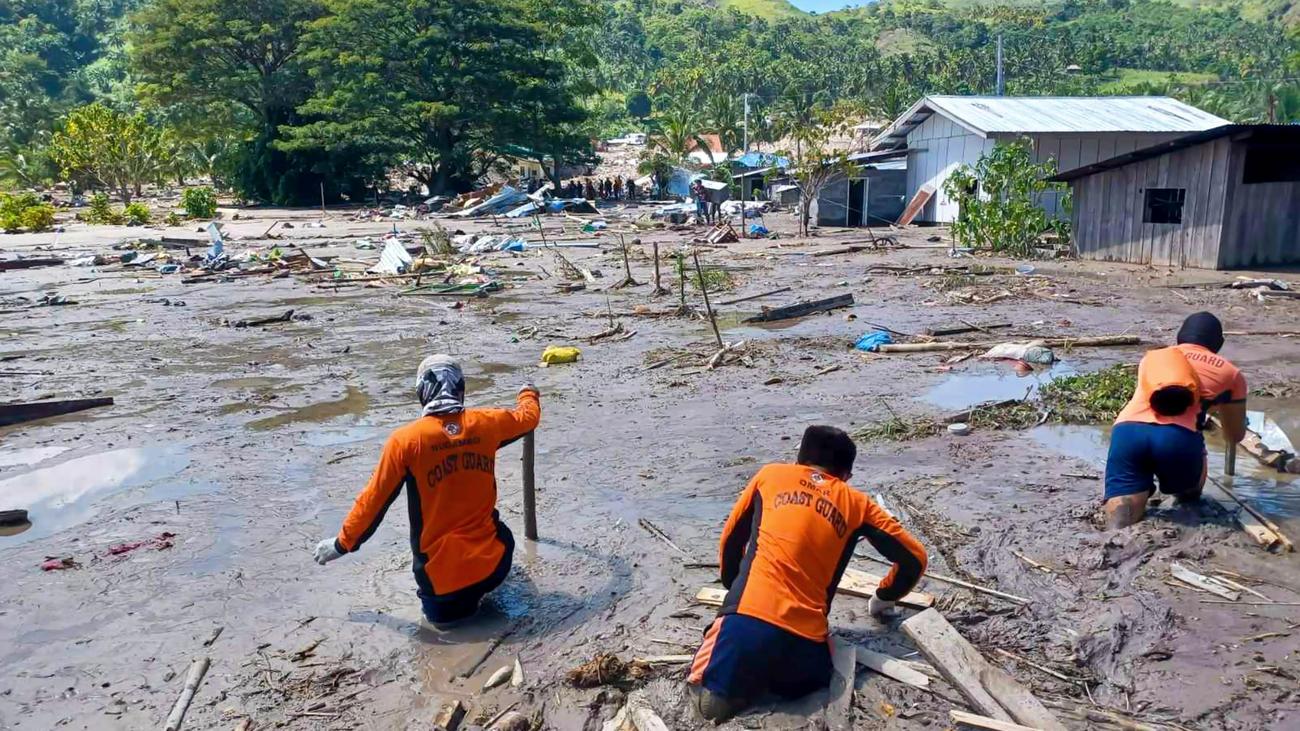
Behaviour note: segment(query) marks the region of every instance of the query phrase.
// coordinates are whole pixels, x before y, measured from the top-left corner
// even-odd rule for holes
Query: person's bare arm
[[[1246,435],[1247,426],[1246,405],[1245,401],[1237,401],[1220,404],[1213,409],[1222,428],[1225,441],[1229,444],[1239,443]]]

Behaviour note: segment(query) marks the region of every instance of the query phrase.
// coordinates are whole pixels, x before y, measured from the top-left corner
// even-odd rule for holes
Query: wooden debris
[[[204,657],[193,661],[188,673],[180,696],[175,703],[165,723],[164,731],[178,731],[182,726],[185,715],[201,682],[210,665],[210,658]]]
[[[935,187],[929,184],[922,186],[909,202],[904,211],[895,222],[894,225],[900,227],[909,225],[920,213],[926,204],[935,193]]]
[[[218,626],[210,637],[202,643],[204,647],[211,647],[224,631],[224,626]]]
[[[837,593],[863,598],[872,598],[883,577],[850,568],[846,569],[837,588]],[[914,591],[897,600],[899,605],[915,609],[925,609],[934,606],[934,596]],[[726,596],[726,590],[718,587],[704,587],[698,591],[695,599],[698,603],[713,606],[721,606]]]
[[[1077,680],[1016,654],[1001,648],[995,648],[995,652],[1004,656],[1012,660],[1038,670],[1065,682],[1077,682]]]
[[[913,641],[921,652],[952,686],[960,691],[978,711],[1000,721],[1014,721],[1048,731],[1065,731],[1065,727],[1030,693],[1004,672],[993,666],[935,610],[929,609],[902,622],[902,629]]]
[[[23,509],[14,509],[10,510],[0,510],[0,526],[15,526],[22,525],[28,522],[28,511]]]
[[[839,248],[816,251],[811,253],[810,256],[815,257],[823,257],[861,252],[871,250],[878,247],[874,247],[867,245],[844,245]]]
[[[995,341],[981,341],[979,342],[941,342],[886,344],[879,347],[880,353],[905,353],[947,351],[966,349],[986,349],[1002,343]],[[1033,340],[1049,347],[1065,348],[1082,347],[1126,346],[1140,344],[1140,337],[1125,335],[1070,338],[1037,338]]]
[[[0,427],[77,412],[97,407],[113,405],[115,401],[111,398],[82,399],[6,404],[0,405]]]
[[[1202,575],[1176,562],[1170,564],[1170,572],[1173,577],[1208,592],[1212,593],[1230,601],[1237,601],[1240,596],[1239,592],[1233,590],[1213,579]]]
[[[954,578],[927,571],[923,577],[1003,599],[1019,604],[1029,604],[1032,600]],[[886,565],[892,565],[891,562],[869,555],[864,558]]]
[[[732,305],[753,300],[767,297],[791,291],[791,287],[787,286],[753,295],[746,296],[718,302],[718,306],[725,306]]]
[[[931,328],[926,328],[923,334],[933,337],[939,337],[980,331],[981,332],[986,332],[993,329],[1007,328],[1012,327],[1012,323],[994,323],[979,325],[967,323],[963,323],[962,325],[954,326]]]
[[[40,258],[34,257],[23,259],[12,259],[0,260],[0,272],[5,271],[52,266],[60,265],[64,263],[64,259],[54,258]]]
[[[775,308],[764,308],[761,314],[745,319],[745,323],[758,322],[769,322],[795,318],[852,306],[855,304],[852,293],[834,297]]]
[[[514,661],[510,678],[510,685],[513,687],[520,687],[526,680],[525,674],[521,662],[517,656]]]
[[[434,722],[434,731],[456,731],[458,730],[468,711],[460,700],[456,700],[443,707],[435,717]]]
[[[578,688],[592,688],[610,684],[624,684],[644,679],[650,672],[650,667],[637,661],[625,662],[612,653],[600,653],[591,660],[569,671],[566,675],[567,682]]]
[[[1017,551],[1012,548],[1011,553],[1033,568],[1040,570],[1046,573],[1055,573],[1055,570],[1048,566],[1032,559]]]
[[[651,666],[656,665],[661,665],[684,664],[692,662],[694,655],[682,654],[677,655],[653,656],[641,658],[635,658],[633,662]]]
[[[832,731],[851,731],[853,724],[853,695],[856,673],[856,649],[854,645],[839,637],[831,636],[830,641],[831,657],[833,669],[829,690],[829,698],[825,713],[828,728]]]
[[[1239,505],[1243,510],[1251,515],[1256,521],[1273,534],[1276,540],[1275,544],[1278,549],[1285,552],[1294,552],[1294,546],[1292,542],[1275,523],[1261,513],[1251,505],[1239,497],[1229,488],[1219,481],[1210,476],[1209,480],[1224,494]]]
[[[950,721],[959,726],[965,726],[993,731],[1040,731],[1036,728],[961,711],[952,708],[949,713]]]
[[[508,665],[500,668],[491,674],[484,684],[482,689],[485,691],[504,684],[511,679],[513,668]]]
[[[1252,588],[1240,583],[1233,581],[1225,576],[1220,572],[1215,572],[1213,579],[1231,588],[1248,593],[1265,601],[1272,601],[1272,599],[1264,594]]]
[[[1244,638],[1239,642],[1258,642],[1266,639],[1290,637],[1292,633],[1286,632],[1267,632]]]
[[[741,349],[746,345],[746,340],[733,343],[727,343],[721,346],[721,348],[709,357],[705,364],[708,369],[713,369],[720,365],[727,354]]]
[[[648,532],[664,541],[670,547],[684,555],[689,556],[687,552],[675,544],[667,534],[647,519],[642,518],[637,522]]]
[[[928,676],[912,667],[907,662],[889,655],[858,646],[856,650],[856,659],[858,663],[882,675],[911,686],[923,689],[928,689],[930,680]]]
[[[280,315],[271,317],[243,319],[237,321],[232,324],[233,327],[238,328],[257,327],[265,325],[291,322],[295,310],[290,309]]]

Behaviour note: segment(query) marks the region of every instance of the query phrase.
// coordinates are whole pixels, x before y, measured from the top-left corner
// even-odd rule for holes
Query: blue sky
[[[807,11],[824,12],[842,9],[846,6],[854,6],[866,4],[867,3],[860,0],[790,0],[792,4],[801,9]]]

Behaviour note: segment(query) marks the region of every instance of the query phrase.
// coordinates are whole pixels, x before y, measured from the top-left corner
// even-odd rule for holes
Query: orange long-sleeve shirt
[[[720,544],[721,579],[728,592],[721,613],[736,613],[760,619],[814,641],[826,641],[828,629],[827,615],[837,587],[858,540],[865,538],[894,565],[877,588],[877,595],[883,600],[897,600],[912,590],[928,565],[926,551],[897,521],[865,495],[844,482],[813,467],[794,464],[772,464],[763,467],[747,485],[726,522]]]
[[[526,389],[519,394],[516,409],[466,409],[460,413],[424,416],[394,431],[387,440],[374,473],[349,512],[336,539],[336,547],[343,552],[355,551],[371,536],[402,489],[406,487],[416,582],[429,595],[444,595],[478,582],[490,575],[502,558],[505,546],[498,536],[496,508],[495,455],[500,447],[534,429],[541,419],[538,393]]]

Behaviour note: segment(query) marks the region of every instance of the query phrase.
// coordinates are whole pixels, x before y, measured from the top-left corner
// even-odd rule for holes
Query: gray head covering
[[[462,371],[458,363],[448,356],[439,354],[426,357],[421,363],[417,371],[416,384],[417,393],[425,415],[458,413],[464,409],[464,398],[465,384]]]

